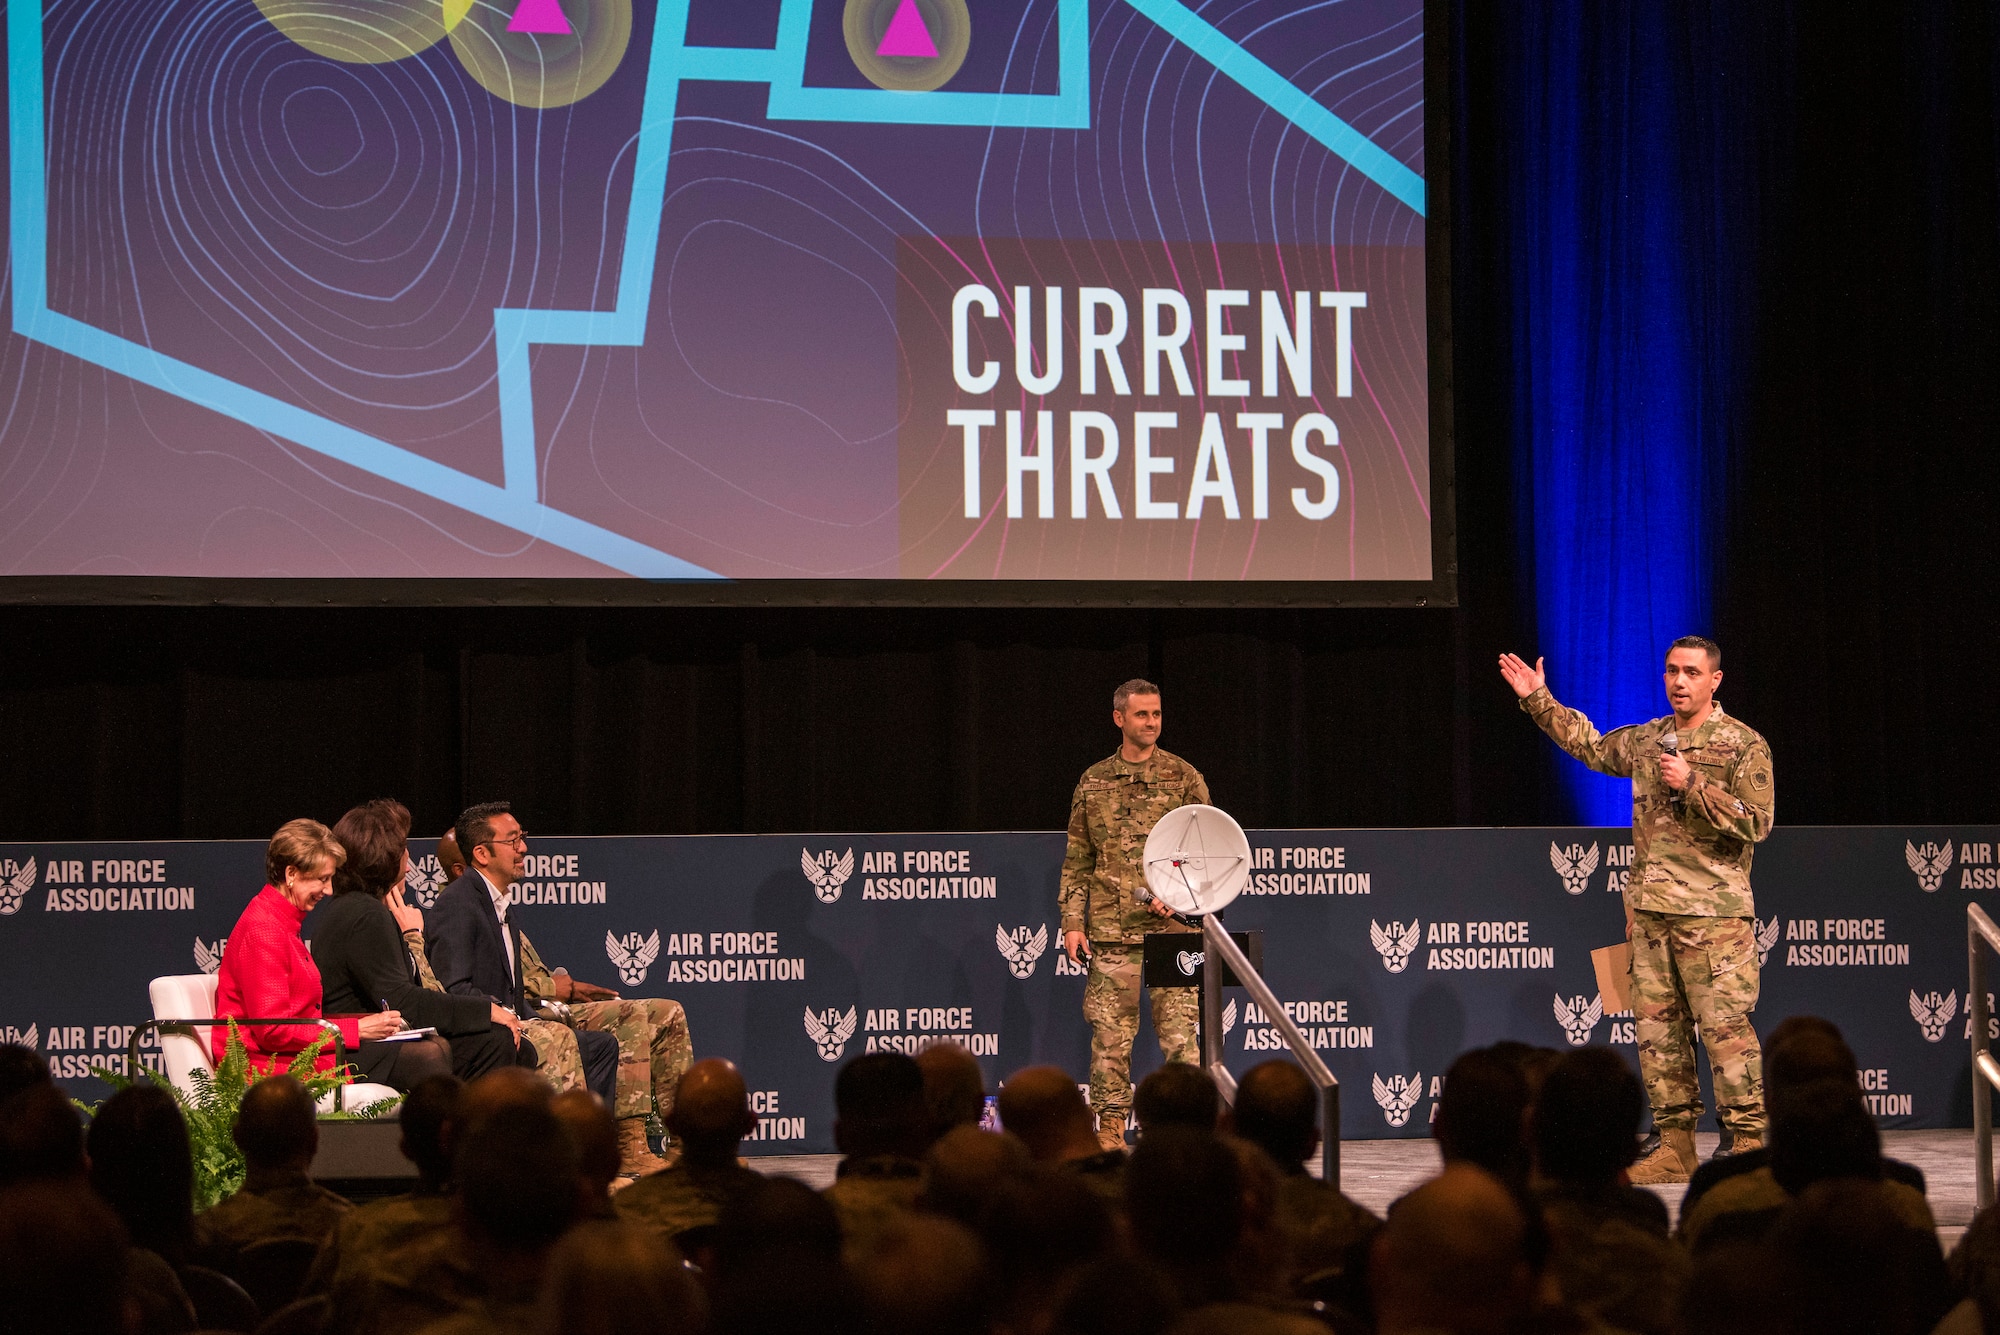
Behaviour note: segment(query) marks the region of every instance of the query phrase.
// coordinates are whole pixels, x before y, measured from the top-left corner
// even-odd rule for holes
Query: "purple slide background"
[[[1111,242],[1403,247],[1420,263],[1424,221],[1122,3],[1090,5],[1091,130],[1037,131],[768,121],[763,85],[705,83],[682,86],[646,344],[636,349],[542,347],[533,354],[542,498],[551,505],[732,578],[899,577],[898,238],[984,237]],[[630,51],[608,85],[575,107],[539,112],[511,105],[474,84],[445,44],[391,65],[346,65],[316,57],[275,30],[249,0],[178,0],[144,9],[94,0],[47,13],[51,307],[495,483],[501,476],[491,308],[612,306],[654,10],[636,5]],[[376,577],[606,576],[607,568],[11,334],[0,345],[0,574]],[[1423,173],[1421,0],[1347,0],[1335,4],[1211,3],[1201,15],[1407,164]],[[973,0],[973,50],[953,89],[1053,93],[1057,68],[1054,0]],[[689,42],[754,46],[774,40],[776,0],[695,0]],[[1357,337],[1358,374],[1381,398],[1423,404],[1423,340],[1373,346]],[[839,4],[816,5],[808,83],[858,85],[839,38]]]

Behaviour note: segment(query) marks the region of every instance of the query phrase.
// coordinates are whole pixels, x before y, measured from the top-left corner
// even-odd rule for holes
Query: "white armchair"
[[[205,973],[154,978],[149,990],[155,1020],[202,1020],[214,1018],[218,981],[214,975]],[[191,1096],[194,1092],[193,1073],[198,1070],[215,1073],[205,1025],[188,1033],[171,1032],[163,1027],[158,1032],[164,1073],[175,1086]],[[318,1103],[321,1114],[334,1111],[337,1106],[357,1108],[397,1096],[398,1091],[385,1085],[357,1082],[322,1097]]]

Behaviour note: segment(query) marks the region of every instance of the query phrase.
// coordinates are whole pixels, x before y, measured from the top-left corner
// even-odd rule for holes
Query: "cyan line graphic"
[[[715,573],[544,504],[539,496],[530,349],[535,345],[639,346],[644,343],[680,84],[688,80],[768,82],[770,119],[1016,128],[1089,128],[1088,0],[1058,0],[1058,91],[1053,94],[903,92],[807,87],[803,81],[813,0],[782,0],[776,46],[770,49],[690,47],[685,42],[689,0],[661,0],[655,24],[615,306],[611,311],[494,309],[504,484],[494,485],[320,415],[49,309],[47,294],[47,208],[44,38],[41,0],[8,4],[10,220],[14,332],[629,575],[660,580],[718,579]],[[1421,216],[1426,208],[1423,179],[1176,0],[1126,0],[1130,5]]]

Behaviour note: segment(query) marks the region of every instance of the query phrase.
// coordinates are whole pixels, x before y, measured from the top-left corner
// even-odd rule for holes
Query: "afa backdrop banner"
[[[1049,1062],[1084,1075],[1090,1035],[1080,1012],[1084,975],[1062,955],[1055,902],[1064,838],[1054,833],[535,838],[515,917],[551,965],[634,996],[671,996],[687,1008],[697,1054],[730,1057],[746,1072],[760,1122],[749,1153],[832,1151],[832,1080],[842,1060],[871,1050],[913,1051],[936,1037],[958,1040],[978,1055],[991,1089],[1018,1067]],[[1612,1012],[1596,986],[1589,951],[1623,938],[1619,896],[1632,856],[1625,829],[1258,830],[1252,884],[1226,915],[1232,930],[1263,931],[1266,977],[1343,1084],[1343,1133],[1350,1138],[1425,1136],[1445,1070],[1459,1051],[1505,1038],[1558,1047],[1597,1042],[1632,1052],[1631,1016]],[[1970,1122],[1964,905],[1996,887],[1998,827],[1926,828],[1780,828],[1756,854],[1761,1030],[1799,1012],[1836,1020],[1859,1056],[1868,1102],[1886,1128],[1940,1127]],[[262,882],[262,844],[251,842],[0,845],[0,1038],[39,1046],[74,1094],[92,1100],[105,1092],[92,1067],[121,1067],[132,1026],[149,1017],[148,979],[216,968],[235,919]],[[1232,988],[1224,1008],[1225,1051],[1237,1071],[1285,1051],[1270,1020]],[[413,902],[432,903],[442,876],[428,854],[411,869]],[[1143,1021],[1134,1069],[1158,1066],[1157,1044]]]

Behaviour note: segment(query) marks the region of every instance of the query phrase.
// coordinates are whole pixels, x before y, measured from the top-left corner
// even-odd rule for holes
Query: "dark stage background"
[[[1110,749],[1109,687],[1141,672],[1167,688],[1167,744],[1206,770],[1217,801],[1252,827],[1557,823],[1590,817],[1615,797],[1559,767],[1492,670],[1496,651],[1549,652],[1557,691],[1621,722],[1658,713],[1658,644],[1681,629],[1711,629],[1727,648],[1725,702],[1773,740],[1786,823],[1942,823],[1990,819],[1995,807],[1996,502],[2000,500],[2000,36],[1985,4],[1472,7],[1452,18],[1456,87],[1452,194],[1459,608],[1300,612],[1124,611],[10,608],[0,613],[0,839],[258,837],[298,813],[330,820],[359,798],[394,792],[435,830],[466,800],[511,796],[531,829],[577,833],[1056,828],[1077,772]]]

